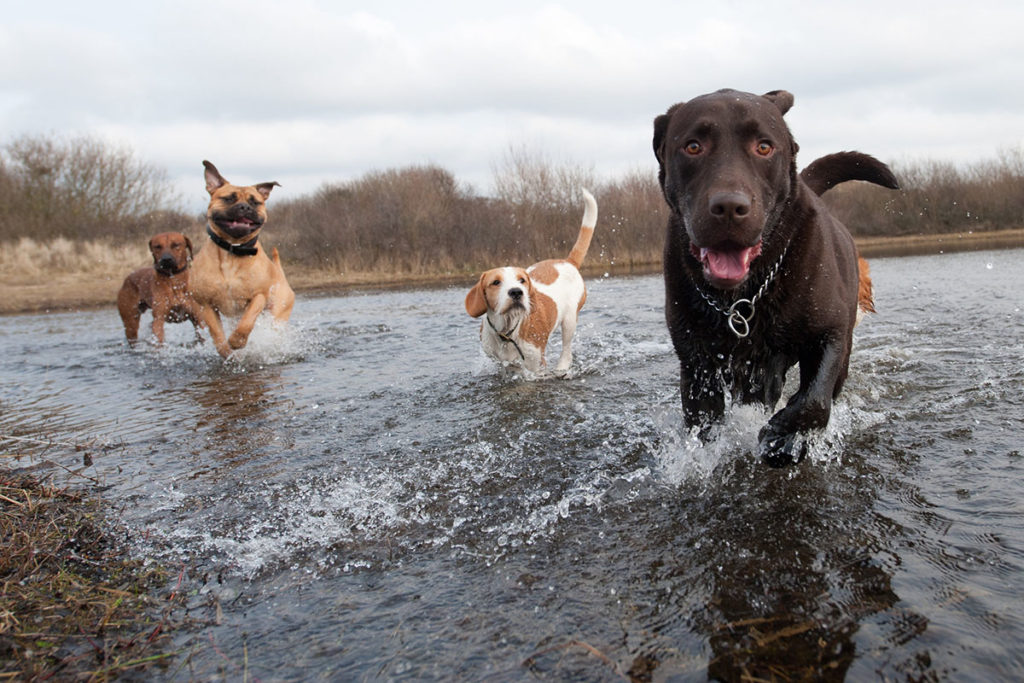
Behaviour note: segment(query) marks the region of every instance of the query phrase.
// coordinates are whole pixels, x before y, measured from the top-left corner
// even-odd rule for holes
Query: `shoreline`
[[[60,273],[30,282],[1,282],[5,294],[0,300],[0,315],[30,314],[114,308],[123,277],[98,277],[93,274]],[[981,232],[964,232],[892,237],[868,237],[856,239],[858,250],[866,258],[898,257],[1024,247],[1024,229]],[[319,297],[366,289],[429,288],[468,284],[476,277],[476,273],[441,273],[433,275],[406,275],[395,273],[328,273],[294,266],[287,269],[289,280],[297,294]],[[660,261],[646,264],[615,265],[599,264],[583,267],[584,275],[592,277],[606,273],[617,276],[649,274],[661,271]]]

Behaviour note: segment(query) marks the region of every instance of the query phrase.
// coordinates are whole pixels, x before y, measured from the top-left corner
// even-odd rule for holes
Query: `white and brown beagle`
[[[487,270],[466,296],[465,307],[471,317],[485,316],[480,333],[484,351],[495,360],[539,374],[546,366],[545,351],[549,337],[557,326],[561,326],[562,350],[555,372],[564,375],[572,361],[571,343],[576,330],[578,313],[586,299],[586,289],[579,269],[588,250],[596,224],[598,209],[594,197],[584,188],[583,193],[586,206],[579,235],[567,258],[541,261],[525,269],[511,266]]]

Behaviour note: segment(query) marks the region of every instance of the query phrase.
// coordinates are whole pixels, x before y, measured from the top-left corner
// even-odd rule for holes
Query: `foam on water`
[[[290,323],[278,324],[267,313],[258,317],[245,347],[234,351],[227,359],[222,361],[210,339],[208,331],[203,330],[201,343],[196,342],[191,325],[168,325],[165,329],[165,344],[157,346],[151,337],[140,337],[140,343],[130,346],[124,344],[131,353],[167,366],[181,361],[192,362],[199,360],[223,362],[226,369],[244,370],[267,365],[278,365],[302,361],[306,355],[318,349],[318,338],[314,330],[306,325]],[[237,321],[224,318],[225,331],[229,334]]]

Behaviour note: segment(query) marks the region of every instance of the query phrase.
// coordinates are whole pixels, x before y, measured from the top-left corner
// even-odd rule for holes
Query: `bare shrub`
[[[603,184],[598,189],[597,198],[599,203],[600,217],[594,240],[599,249],[587,258],[593,265],[604,264],[619,266],[645,266],[660,263],[668,214],[655,171],[636,170],[619,178]]]
[[[113,146],[89,136],[64,140],[50,137],[24,136],[10,142],[0,150],[0,188],[4,202],[0,206],[0,240],[9,240],[25,236],[45,240],[61,237],[84,240],[105,239],[123,240],[148,235],[154,226],[165,227],[184,218],[176,209],[181,202],[170,190],[166,172],[137,160],[129,149]]]
[[[848,183],[831,190],[824,198],[829,207],[850,229],[855,236],[896,236],[1020,228],[1024,210],[1024,149],[1002,151],[997,159],[959,167],[947,162],[928,161],[893,165],[893,169],[902,187],[895,192],[864,183]]]
[[[510,222],[506,238],[496,245],[509,251],[509,262],[525,263],[567,254],[575,240],[584,203],[581,188],[587,188],[597,194],[597,182],[594,172],[566,162],[559,164],[552,161],[542,153],[521,147],[509,147],[499,165],[492,169],[497,200]]]
[[[384,271],[419,273],[452,269],[464,250],[473,246],[464,242],[465,232],[459,224],[462,206],[469,199],[449,172],[434,166],[417,166],[403,169],[372,172],[350,183],[324,185],[311,196],[276,204],[271,210],[276,239],[291,257],[313,266],[335,270]]]

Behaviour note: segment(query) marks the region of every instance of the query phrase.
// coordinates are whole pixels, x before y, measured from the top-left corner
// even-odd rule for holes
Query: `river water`
[[[127,529],[131,551],[171,567],[172,588],[188,592],[190,624],[172,637],[179,656],[150,674],[167,679],[338,680],[394,679],[587,680],[826,679],[1007,680],[1024,678],[1024,273],[1024,250],[876,259],[872,264],[878,310],[856,330],[850,377],[827,430],[802,464],[778,471],[762,465],[754,454],[764,411],[737,406],[709,443],[703,445],[679,426],[678,367],[663,320],[663,290],[660,276],[591,278],[570,378],[526,381],[504,373],[480,354],[476,322],[463,313],[463,288],[355,293],[325,298],[300,297],[286,332],[261,322],[248,348],[225,364],[209,345],[191,346],[188,326],[171,326],[166,347],[127,348],[115,309],[0,318],[0,456],[5,467],[30,468],[100,489]]]

